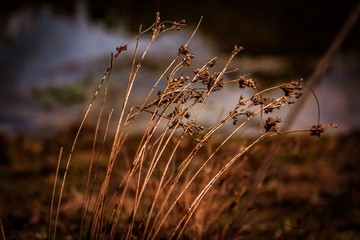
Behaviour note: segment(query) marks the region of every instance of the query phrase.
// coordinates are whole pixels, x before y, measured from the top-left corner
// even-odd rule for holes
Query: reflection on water
[[[109,62],[110,53],[114,51],[117,46],[127,43],[133,36],[124,31],[121,27],[109,31],[101,25],[92,25],[87,17],[83,4],[79,4],[74,17],[68,17],[56,14],[44,7],[36,12],[25,10],[14,15],[9,22],[10,35],[12,36],[11,43],[0,47],[1,55],[1,66],[0,70],[2,78],[3,88],[1,88],[0,105],[2,111],[0,117],[0,128],[4,131],[10,132],[17,131],[48,131],[54,128],[59,129],[80,118],[87,102],[76,106],[68,107],[59,106],[55,109],[44,109],[44,104],[35,100],[44,98],[45,92],[49,86],[53,89],[61,86],[86,81],[92,83],[86,85],[88,89],[86,99],[90,99]],[[148,63],[153,67],[160,62],[168,60],[176,54],[179,46],[185,42],[191,33],[187,31],[182,31],[159,38],[149,51],[152,61]],[[212,54],[202,39],[197,38],[192,41],[192,46],[198,50],[204,49],[202,57],[209,59]],[[113,78],[124,82],[128,78],[124,71],[116,72]],[[149,41],[149,36],[144,36],[138,45],[141,51]],[[132,52],[124,52],[122,58],[130,58]],[[144,78],[149,75],[144,68]],[[36,95],[35,99],[33,95],[34,91]]]
[[[74,17],[66,17],[54,13],[45,7],[35,13],[25,10],[14,15],[9,22],[9,27],[13,42],[0,46],[0,70],[3,86],[1,90],[0,103],[1,110],[0,119],[0,130],[8,132],[37,132],[48,133],[55,129],[60,129],[72,122],[80,119],[88,102],[66,106],[57,105],[53,108],[44,108],[44,103],[34,96],[34,92],[56,87],[74,84],[88,89],[82,93],[86,99],[90,99],[109,61],[109,54],[119,45],[126,43],[132,36],[125,31],[120,25],[116,30],[109,31],[101,25],[95,25],[88,20],[83,5],[79,4]],[[335,60],[332,68],[316,91],[320,100],[322,118],[322,122],[337,121],[341,127],[336,131],[347,130],[356,127],[360,119],[360,107],[357,98],[358,79],[359,73],[358,56],[339,55]],[[158,78],[168,61],[177,53],[178,47],[185,42],[191,34],[191,29],[170,34],[156,41],[150,52],[151,56],[151,69],[144,66],[140,78]],[[273,73],[284,72],[289,72],[291,68],[288,58],[273,56],[269,56],[258,58],[240,56],[236,62],[242,74],[264,73],[271,78]],[[191,43],[190,48],[194,53],[199,64],[204,63],[215,55],[222,55],[212,50],[211,45],[199,32]],[[309,99],[308,104],[296,125],[300,127],[311,125],[316,121],[317,111],[313,100]],[[227,97],[215,100],[207,111],[229,111],[223,108],[230,100],[238,97],[238,92],[230,91]],[[127,78],[122,69],[118,69],[112,77],[121,86]],[[144,48],[148,41],[145,36],[140,42],[140,48]],[[143,89],[135,89],[135,93],[141,94]],[[130,50],[124,58],[131,58]],[[278,79],[287,81],[297,79]]]

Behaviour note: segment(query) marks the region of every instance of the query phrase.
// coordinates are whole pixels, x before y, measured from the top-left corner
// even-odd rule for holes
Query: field
[[[75,125],[46,138],[29,135],[1,135],[1,224],[2,236],[7,239],[235,239],[359,239],[359,198],[357,169],[359,165],[358,132],[334,135],[330,131],[338,124],[321,122],[321,106],[312,88],[314,82],[296,78],[286,82],[274,82],[273,86],[260,86],[247,74],[241,74],[232,63],[235,56],[244,49],[236,44],[229,56],[222,59],[213,58],[199,66],[193,66],[194,55],[189,44],[196,32],[197,27],[186,42],[179,46],[178,52],[156,79],[141,79],[141,69],[152,61],[146,56],[153,43],[162,35],[169,31],[180,30],[186,23],[182,20],[178,22],[161,21],[157,12],[155,23],[145,30],[140,27],[137,36],[117,48],[111,55],[110,62],[81,120]],[[283,110],[294,109],[289,114],[296,119],[298,111],[294,105],[308,96],[314,97],[315,123],[303,129],[289,128],[291,120],[283,121]],[[131,51],[127,81],[118,92],[111,83],[112,72],[118,70],[117,61],[125,51]],[[211,108],[216,99],[229,97],[229,89],[237,98],[227,102],[222,111],[216,112]],[[150,34],[148,45],[139,47],[140,39],[146,34]],[[143,94],[133,94],[134,85],[141,85]],[[109,98],[117,97],[120,103],[115,108]],[[320,63],[320,68],[327,66],[328,57]],[[321,78],[321,70],[315,77]]]
[[[360,179],[358,174],[360,151],[358,147],[360,134],[356,132],[344,136],[325,136],[318,138],[303,136],[289,137],[259,144],[247,154],[248,160],[244,166],[235,166],[215,185],[210,199],[205,199],[192,220],[189,232],[185,232],[184,238],[211,239],[221,239],[234,219],[240,223],[236,235],[238,239],[359,239],[360,200],[359,189]],[[53,139],[44,140],[27,137],[12,139],[2,137],[2,147],[1,186],[1,215],[6,239],[42,239],[46,237],[53,184],[57,161],[56,156],[60,141],[74,132],[67,132]],[[58,239],[76,239],[79,232],[84,185],[91,149],[85,149],[76,154],[73,167],[69,173],[69,184],[66,188],[59,222]],[[261,184],[254,188],[257,177],[261,172],[262,163],[270,156],[274,159]],[[235,140],[228,148],[223,150],[224,158],[236,150],[238,144]],[[281,151],[273,154],[270,148],[271,144],[280,145]],[[246,214],[237,220],[242,204],[246,204]],[[63,165],[60,172],[65,171]]]

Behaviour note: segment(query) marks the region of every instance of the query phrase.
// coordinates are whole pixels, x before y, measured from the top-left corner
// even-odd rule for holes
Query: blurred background
[[[236,43],[246,49],[238,56],[236,64],[241,74],[247,74],[264,86],[282,82],[308,78],[314,70],[320,58],[327,50],[356,4],[356,0],[337,2],[304,0],[300,1],[287,1],[283,0],[271,1],[178,1],[172,2],[159,0],[149,1],[30,1],[1,1],[0,60],[0,75],[1,79],[0,98],[0,130],[7,133],[27,133],[47,135],[79,120],[108,64],[110,54],[118,46],[124,44],[136,34],[140,24],[146,27],[153,23],[156,11],[160,11],[162,20],[186,20],[188,26],[180,33],[165,35],[153,46],[152,55],[160,65],[143,71],[144,76],[159,76],[160,67],[165,65],[176,53],[178,47],[186,41],[202,15],[204,19],[190,47],[191,51],[199,51],[195,58],[202,64],[214,56],[227,57]],[[319,98],[321,107],[322,122],[336,121],[340,127],[332,132],[346,132],[358,127],[360,119],[360,103],[357,99],[359,87],[359,23],[357,23],[334,58],[320,85],[315,91]],[[312,98],[299,119],[298,124],[312,124],[316,119],[317,111]],[[114,79],[125,82],[127,77],[121,77],[118,72]],[[159,68],[157,72],[151,72],[155,67]],[[142,43],[146,44],[146,37]]]
[[[160,11],[162,20],[180,21],[185,18],[187,25],[181,31],[166,34],[158,39],[149,51],[148,61],[142,66],[138,81],[145,80],[133,92],[139,96],[159,77],[169,62],[178,52],[178,48],[188,40],[203,15],[203,20],[189,47],[195,57],[191,69],[201,66],[215,56],[226,60],[236,44],[244,47],[231,65],[232,69],[238,68],[237,74],[244,74],[258,82],[260,88],[303,78],[307,82],[354,8],[359,4],[359,0],[334,1],[290,0],[167,1],[163,0],[137,1],[124,0],[92,1],[60,0],[47,1],[25,0],[14,1],[0,0],[0,177],[0,219],[4,226],[7,239],[46,239],[48,215],[59,147],[63,145],[68,152],[80,121],[109,63],[110,53],[136,36],[140,23],[145,29],[155,21],[155,12]],[[244,167],[249,184],[254,184],[258,173],[266,175],[264,183],[254,201],[256,222],[264,225],[249,225],[244,234],[253,232],[258,239],[266,239],[272,236],[276,239],[358,239],[360,217],[360,181],[358,171],[360,165],[359,136],[360,109],[359,92],[360,81],[359,22],[358,20],[339,49],[334,55],[327,70],[314,90],[319,100],[321,109],[321,123],[337,122],[340,128],[328,130],[322,138],[290,137],[279,144],[281,151],[275,152],[269,149],[270,143],[266,141],[249,153],[250,162]],[[62,239],[74,239],[78,232],[83,186],[92,144],[93,133],[92,128],[86,136],[86,129],[79,143],[79,152],[69,174],[73,175],[64,198],[64,217],[59,228],[63,230]],[[127,79],[132,50],[121,55],[111,77],[112,86],[108,93],[116,98],[109,103],[116,113]],[[314,97],[309,96],[295,123],[295,127],[308,127],[316,123],[318,111]],[[229,94],[215,101],[209,113],[217,111],[227,112],[222,107],[238,99],[238,92],[228,88]],[[243,192],[239,172],[235,172],[232,180],[227,183],[229,188]],[[228,194],[235,206],[240,207],[242,198],[235,194]],[[146,45],[150,36],[146,35],[141,38],[140,49]],[[229,154],[239,148],[237,140],[227,150]],[[291,106],[285,111],[291,114],[293,110]],[[277,161],[262,161],[271,157]],[[251,191],[253,185],[244,185]]]

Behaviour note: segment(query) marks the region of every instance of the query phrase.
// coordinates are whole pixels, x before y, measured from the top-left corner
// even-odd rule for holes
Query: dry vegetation
[[[242,75],[230,79],[236,72],[229,68],[231,62],[243,48],[236,45],[223,65],[219,66],[217,58],[210,59],[202,66],[193,68],[190,43],[196,31],[189,37],[189,41],[179,47],[178,53],[144,96],[139,106],[129,106],[133,98],[140,98],[131,94],[135,84],[142,84],[138,76],[149,49],[155,40],[167,32],[179,30],[185,25],[185,21],[174,22],[162,21],[157,13],[155,24],[144,30],[140,27],[138,35],[128,43],[117,48],[87,110],[78,130],[61,135],[65,139],[75,134],[74,143],[61,148],[56,175],[52,173],[54,165],[46,166],[43,162],[35,178],[48,176],[42,180],[43,188],[50,189],[55,180],[53,195],[50,203],[50,190],[39,192],[47,209],[41,208],[39,215],[28,213],[33,219],[28,221],[43,226],[37,229],[32,238],[65,239],[166,239],[237,239],[263,238],[294,239],[315,239],[326,236],[318,219],[323,213],[311,214],[318,204],[323,204],[323,193],[335,198],[344,192],[334,182],[348,181],[348,178],[337,181],[320,181],[310,187],[302,182],[316,180],[317,175],[321,178],[342,178],[336,170],[323,159],[311,162],[323,150],[311,147],[315,141],[334,154],[338,140],[317,138],[280,136],[286,140],[280,142],[272,137],[293,133],[320,136],[328,126],[334,128],[335,124],[321,125],[319,120],[307,129],[281,130],[282,119],[277,116],[277,110],[290,104],[296,104],[297,99],[301,97],[304,84],[300,79],[261,90],[252,79]],[[121,99],[121,109],[108,109],[106,104],[108,99],[107,91],[111,86],[111,74],[114,62],[132,47],[133,55],[126,88],[120,95]],[[228,85],[239,90],[239,98],[228,113],[213,113],[218,120],[214,123],[200,121],[204,109],[214,95],[226,94]],[[138,46],[140,38],[147,33],[153,34],[147,46],[141,53]],[[95,104],[98,117],[94,128],[88,127],[87,121]],[[248,126],[255,124],[260,128],[255,135],[248,136],[241,134]],[[115,134],[109,134],[109,128],[114,120],[116,124]],[[45,157],[42,144],[37,156]],[[282,148],[280,154],[276,155],[275,147]],[[274,98],[271,91],[282,92]],[[296,210],[287,215],[287,208]],[[266,167],[265,163],[272,163],[273,167]],[[147,125],[138,124],[146,119]],[[274,162],[274,157],[284,159]]]

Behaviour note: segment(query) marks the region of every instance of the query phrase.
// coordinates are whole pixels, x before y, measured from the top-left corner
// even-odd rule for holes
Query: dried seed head
[[[195,102],[203,102],[204,98],[203,97],[203,93],[199,91],[195,90],[192,90],[190,96],[191,94],[190,99],[195,99]]]
[[[160,12],[156,12],[156,23],[160,23]]]
[[[200,68],[196,68],[198,69],[193,70],[194,74],[196,74],[200,73],[201,69]]]
[[[185,77],[181,76],[177,78],[173,78],[169,77],[166,79],[168,79],[169,89],[172,90],[176,90],[181,87],[182,87],[184,83],[190,79],[190,77],[188,76]]]
[[[278,118],[272,119],[274,118],[270,117],[266,120],[265,126],[264,124],[264,127],[267,133],[268,132],[279,132],[279,127],[276,125],[281,122],[281,119],[277,117]]]
[[[239,98],[239,99],[235,107],[235,110],[239,109],[240,107],[246,105],[245,100],[244,102],[244,98],[241,94]]]
[[[230,115],[233,120],[233,125],[236,125],[238,121],[238,115],[239,115],[237,110],[236,108],[232,111],[230,111],[229,115],[229,117]]]
[[[207,66],[211,68],[212,67],[216,65],[216,59],[214,59],[208,63]]]
[[[207,85],[208,91],[212,90],[213,91],[218,91],[222,89],[223,87],[223,79],[221,78],[217,81],[216,82],[217,77],[213,78],[210,78],[210,80]]]
[[[190,51],[186,46],[182,45],[183,46],[180,46],[179,50],[179,54],[184,55],[186,55],[190,53]]]
[[[245,101],[244,100],[244,96],[240,95],[237,105],[238,106],[242,106],[246,105]]]
[[[235,45],[233,51],[232,50],[232,55],[235,55],[239,52],[243,50],[243,47],[241,46],[237,47],[239,46]]]
[[[115,57],[116,57],[122,52],[127,50],[127,45],[122,46],[116,47],[116,52]]]
[[[181,28],[181,26],[185,26],[186,25],[186,21],[183,19],[178,22],[173,22],[171,28],[176,30],[180,30]]]
[[[250,99],[252,102],[254,106],[263,104],[264,102],[263,98],[261,96],[257,95],[253,95]]]
[[[302,87],[303,81],[301,78],[300,80],[291,82],[290,83],[286,83],[279,86],[279,88],[283,90],[285,95],[285,96],[294,97],[300,97],[299,93],[295,93],[295,95],[293,95],[293,91],[296,90],[302,90]]]
[[[329,125],[329,127],[334,128],[338,128],[338,124],[334,122],[330,122]]]
[[[200,133],[203,129],[204,131],[204,127],[203,127],[196,122],[195,120],[191,120],[191,121],[185,124],[184,125],[186,132],[187,133],[191,136],[194,137],[195,134]]]
[[[235,115],[233,118],[233,125],[237,125],[238,121],[237,117]]]
[[[249,118],[254,116],[255,114],[255,113],[251,111],[247,111],[244,113],[243,114]]]
[[[184,65],[182,66],[190,66],[191,65],[190,58],[194,57],[192,56],[190,57],[186,56],[183,60],[182,64]]]
[[[316,136],[320,137],[321,134],[324,133],[324,129],[325,130],[323,126],[320,124],[316,124],[318,125],[313,125],[310,130],[310,135],[312,136]]]
[[[275,108],[278,109],[282,106],[283,102],[282,99],[278,100],[276,100],[273,98],[268,98],[264,97],[262,100],[263,103],[261,104],[265,105],[264,112],[267,113],[271,113]]]
[[[247,79],[243,76],[240,76],[238,80],[237,78],[237,80],[239,84],[239,88],[243,88],[248,87],[255,89],[256,89],[256,83],[251,79]]]

